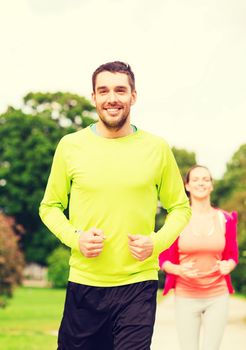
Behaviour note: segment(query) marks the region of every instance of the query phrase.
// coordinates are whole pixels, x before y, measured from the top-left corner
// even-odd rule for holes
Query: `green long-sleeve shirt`
[[[171,150],[164,140],[141,130],[124,137],[112,139],[98,136],[89,127],[80,131],[67,135],[61,139],[56,150],[45,194],[40,206],[40,216],[46,225],[63,243],[71,248],[70,269],[69,281],[94,286],[116,286],[148,280],[157,280],[158,262],[158,256],[160,252],[169,247],[179,234],[190,218],[190,208],[179,171]],[[106,237],[102,253],[98,257],[92,258],[87,258],[80,252],[78,244],[78,234],[74,233],[76,228],[85,231],[93,227],[102,229]],[[133,234],[151,235],[154,242],[154,251],[151,257],[143,261],[136,260],[130,253],[128,246],[128,233]],[[158,198],[168,213],[164,226],[156,234],[154,230],[155,218]],[[69,220],[63,213],[68,206],[69,201]]]

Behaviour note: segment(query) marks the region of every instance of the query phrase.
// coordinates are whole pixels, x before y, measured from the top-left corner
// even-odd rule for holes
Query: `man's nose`
[[[112,102],[110,103],[115,102],[117,101],[117,96],[114,91],[110,91],[108,95],[108,102]]]

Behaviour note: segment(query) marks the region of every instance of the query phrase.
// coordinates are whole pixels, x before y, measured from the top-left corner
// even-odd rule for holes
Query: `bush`
[[[19,248],[18,243],[19,238],[18,238],[13,229],[14,225],[14,222],[13,218],[7,217],[0,213],[0,307],[5,307],[7,302],[8,298],[12,297],[13,293],[14,287],[20,284],[22,280],[22,276],[24,265],[24,258]]]
[[[48,259],[48,279],[52,284],[53,287],[58,288],[65,288],[67,284],[69,271],[69,260],[70,254],[69,250],[63,247],[57,247],[59,248],[55,249]]]
[[[158,287],[159,289],[163,289],[164,288],[165,280],[165,273],[161,270],[159,270],[158,273]]]
[[[246,267],[246,250],[240,250],[239,259],[239,263],[234,270],[231,275],[232,276],[232,280],[233,286],[236,291],[237,292],[245,295],[246,297],[246,273],[245,275]]]

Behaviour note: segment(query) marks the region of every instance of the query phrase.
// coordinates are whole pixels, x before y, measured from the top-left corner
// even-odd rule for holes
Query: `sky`
[[[138,99],[131,113],[132,123],[139,127],[162,137],[172,146],[194,152],[198,163],[208,166],[213,176],[218,179],[222,177],[226,169],[226,164],[241,145],[246,144],[246,0],[240,0],[7,0],[0,0],[0,114],[10,105],[20,109],[23,97],[29,92],[40,91],[47,92],[64,91],[73,92],[91,99],[91,75],[98,66],[109,61],[120,60],[130,64],[135,74]]]

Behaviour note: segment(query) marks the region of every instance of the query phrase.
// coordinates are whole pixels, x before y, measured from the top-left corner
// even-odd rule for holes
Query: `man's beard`
[[[117,120],[108,121],[103,115],[102,117],[99,113],[99,118],[106,128],[112,131],[119,131],[126,123],[128,119],[129,115],[130,114],[124,115],[119,119],[114,118]]]

